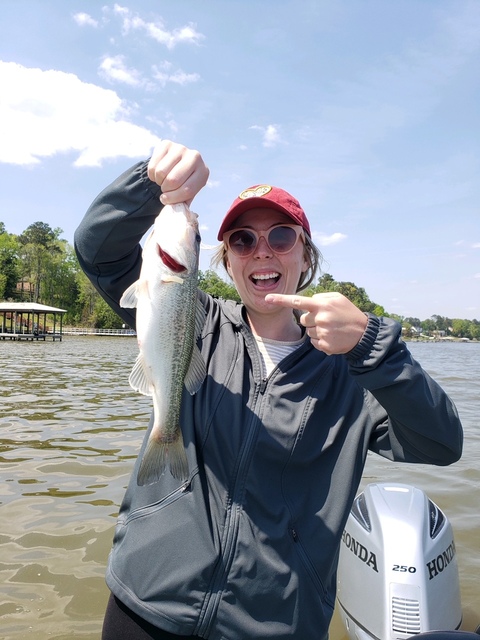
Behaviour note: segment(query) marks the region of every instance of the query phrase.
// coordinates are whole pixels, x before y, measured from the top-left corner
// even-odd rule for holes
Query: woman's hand
[[[188,148],[180,144],[163,139],[154,150],[148,166],[148,177],[162,188],[162,194],[160,199],[163,204],[173,204],[185,202],[189,205],[195,196],[205,185],[208,179],[209,172],[199,152]]]
[[[270,294],[265,297],[267,302],[304,311],[300,319],[301,324],[306,327],[306,331],[314,347],[328,355],[341,354],[347,353],[357,345],[361,338],[367,325],[367,316],[347,298],[341,294],[334,292],[316,294],[312,296]]]

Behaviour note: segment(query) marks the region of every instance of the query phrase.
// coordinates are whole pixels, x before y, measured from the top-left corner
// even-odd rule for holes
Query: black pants
[[[102,640],[175,640],[181,638],[196,638],[199,640],[198,636],[181,636],[169,633],[164,631],[144,620],[139,616],[133,612],[111,593],[107,606],[102,633]]]

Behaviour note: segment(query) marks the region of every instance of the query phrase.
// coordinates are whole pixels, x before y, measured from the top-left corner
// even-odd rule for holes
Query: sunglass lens
[[[231,234],[229,241],[229,245],[231,249],[235,254],[240,256],[249,254],[254,248],[256,244],[256,239],[254,234],[245,229],[241,229]]]
[[[270,232],[268,238],[268,243],[273,250],[279,253],[285,253],[291,250],[296,243],[297,235],[294,229],[290,227],[280,226],[276,226]]]

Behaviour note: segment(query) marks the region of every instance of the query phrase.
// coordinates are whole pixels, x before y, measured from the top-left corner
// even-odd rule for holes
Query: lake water
[[[108,592],[104,582],[104,572],[118,509],[151,412],[151,400],[131,391],[127,379],[138,349],[134,338],[68,337],[61,342],[0,342],[1,385],[0,390],[0,637],[4,640],[25,638],[63,640],[74,638],[98,640]],[[389,463],[372,454],[367,463],[363,483],[382,481],[404,482],[421,488],[447,515],[453,527],[460,573],[464,630],[474,630],[480,619],[480,344],[411,343],[413,354],[454,399],[465,427],[465,454],[459,463],[446,468]],[[342,640],[346,635],[336,613],[331,630],[331,640]]]

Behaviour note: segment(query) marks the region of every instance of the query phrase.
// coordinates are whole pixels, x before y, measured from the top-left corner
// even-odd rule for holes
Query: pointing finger
[[[314,311],[318,306],[318,300],[316,303],[312,298],[299,295],[271,294],[267,294],[265,298],[266,302],[272,303],[280,306],[307,311]]]

